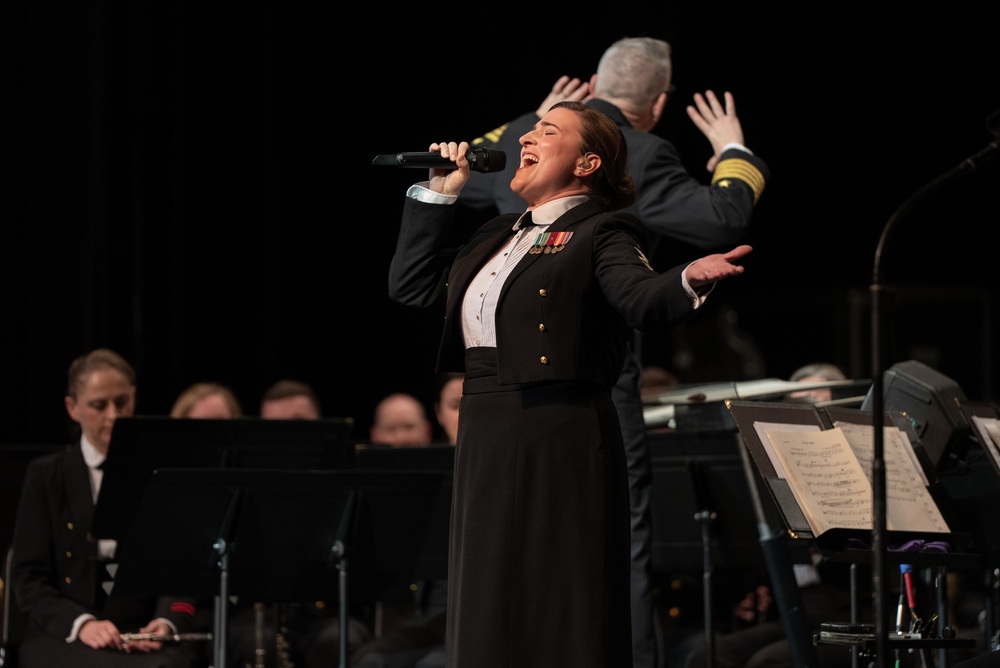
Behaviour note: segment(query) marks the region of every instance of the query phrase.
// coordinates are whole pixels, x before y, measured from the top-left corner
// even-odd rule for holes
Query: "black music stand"
[[[435,444],[427,447],[397,448],[387,446],[358,444],[355,453],[355,466],[359,469],[409,471],[438,471],[443,474],[440,494],[434,508],[421,554],[415,569],[415,577],[424,580],[446,580],[448,555],[451,503],[455,448],[448,444]]]
[[[852,548],[853,540],[863,540],[871,534],[869,530],[850,528],[831,528],[819,535],[814,534],[789,484],[777,471],[756,428],[757,422],[826,429],[841,421],[865,425],[876,422],[869,412],[835,406],[823,408],[816,406],[732,401],[729,407],[746,448],[748,465],[751,457],[786,525],[788,535],[795,540],[810,539],[820,551],[824,559],[852,563],[876,563],[880,557],[874,548]],[[920,640],[879,639],[877,629],[871,638],[854,633],[855,660],[860,649],[870,653],[876,645],[887,644],[896,648],[916,648],[923,649],[974,646],[975,642],[964,639],[927,638]],[[880,558],[919,566],[966,567],[977,563],[977,557],[963,552],[935,553],[895,552]],[[901,542],[909,539],[946,540],[960,549],[968,543],[968,537],[958,533],[939,533],[896,530],[892,532],[893,538]],[[790,602],[782,606],[782,597],[776,595],[779,607],[783,612],[801,605],[797,587],[792,579],[785,585]],[[809,635],[804,613],[790,617],[799,627],[794,636],[790,627],[787,633],[790,638]],[[883,414],[881,425],[890,426],[901,422],[889,414]],[[857,586],[852,567],[851,588],[852,600],[857,601]],[[918,455],[922,468],[930,471],[930,463]],[[930,475],[928,492],[937,481]],[[772,572],[787,571],[791,569],[776,566]],[[798,660],[795,665],[813,665]],[[803,645],[801,650],[812,651]],[[852,617],[851,623],[860,622]]]
[[[126,536],[136,516],[136,511],[154,470],[167,468],[240,469],[280,469],[321,470],[353,468],[352,420],[345,418],[310,420],[281,420],[250,417],[231,419],[181,419],[159,416],[136,416],[117,419],[108,455],[103,466],[103,479],[93,518],[92,532],[96,537],[120,540]]]
[[[448,444],[434,444],[424,447],[397,448],[385,445],[357,444],[355,448],[355,464],[358,469],[374,469],[437,470],[450,472],[454,470],[455,447]]]
[[[115,592],[130,595],[181,594],[198,597],[215,596],[214,668],[226,668],[227,603],[231,594],[257,601],[309,601],[339,597],[340,667],[346,668],[347,595],[372,596],[388,583],[412,576],[431,513],[439,495],[441,474],[436,472],[161,469],[153,473],[128,539],[119,545]],[[360,577],[357,588],[348,579],[347,558],[357,561]]]

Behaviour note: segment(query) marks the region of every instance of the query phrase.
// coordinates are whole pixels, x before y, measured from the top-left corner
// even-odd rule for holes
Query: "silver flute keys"
[[[139,633],[121,633],[120,638],[123,643],[135,641],[174,642],[208,640],[212,639],[212,633],[189,633],[167,634]]]

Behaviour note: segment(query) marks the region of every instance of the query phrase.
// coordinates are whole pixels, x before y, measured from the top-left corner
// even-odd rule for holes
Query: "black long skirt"
[[[629,594],[629,512],[626,463],[617,411],[607,391],[581,383],[546,384],[512,389],[498,387],[495,374],[495,349],[473,348],[468,354],[456,455],[450,540],[448,621],[446,643],[448,668],[556,668],[622,668],[632,665]]]

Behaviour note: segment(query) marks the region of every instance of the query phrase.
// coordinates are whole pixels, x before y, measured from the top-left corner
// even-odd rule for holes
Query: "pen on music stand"
[[[899,596],[896,624],[896,634],[902,634],[903,630],[904,604],[904,594],[901,592]]]
[[[915,606],[915,600],[912,581],[912,565],[906,564],[901,564],[900,568],[903,579],[903,591],[905,591],[907,603],[910,610],[912,622],[918,622],[919,618],[916,613]]]

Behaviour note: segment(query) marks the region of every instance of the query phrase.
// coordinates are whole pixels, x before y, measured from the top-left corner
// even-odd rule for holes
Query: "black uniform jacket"
[[[74,621],[81,614],[90,613],[100,618],[111,618],[121,630],[134,632],[154,618],[161,617],[168,619],[181,631],[189,627],[193,609],[193,598],[136,599],[113,596],[109,605],[102,587],[104,565],[98,561],[97,543],[90,531],[94,511],[89,472],[78,442],[58,452],[38,458],[29,464],[18,507],[13,544],[12,582],[18,605],[31,621],[53,636],[66,639]]]
[[[503,286],[496,312],[499,382],[505,384],[572,380],[595,383],[609,390],[620,374],[632,328],[644,331],[672,326],[693,312],[693,305],[681,283],[681,266],[659,275],[649,265],[644,254],[645,233],[636,216],[622,212],[604,212],[590,200],[564,213],[546,229],[550,240],[560,231],[573,234],[559,249],[525,255]],[[446,248],[455,206],[423,203],[408,196],[389,278],[389,297],[401,304],[427,307],[445,301],[445,326],[438,359],[439,370],[463,370],[465,345],[462,334],[461,307],[464,291],[482,264],[510,239],[517,214],[501,215],[484,224],[459,251]]]

